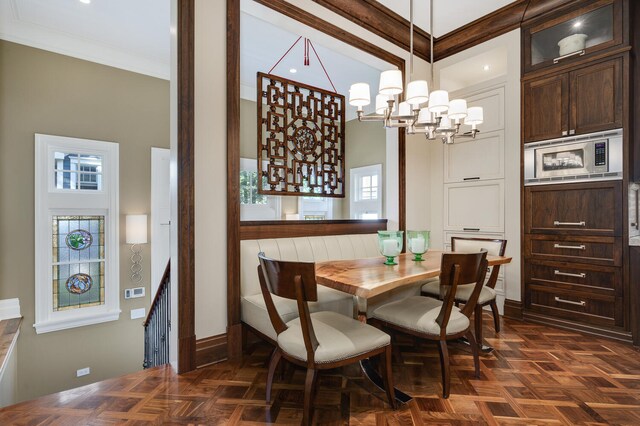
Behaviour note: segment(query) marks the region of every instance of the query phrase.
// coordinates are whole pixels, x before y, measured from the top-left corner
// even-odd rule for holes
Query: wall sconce
[[[130,278],[132,282],[139,283],[142,279],[142,269],[141,260],[142,262],[141,248],[139,244],[147,244],[147,215],[141,214],[143,215],[126,215],[126,243],[131,245],[131,250],[132,254],[131,258],[132,264],[130,268],[131,272]]]

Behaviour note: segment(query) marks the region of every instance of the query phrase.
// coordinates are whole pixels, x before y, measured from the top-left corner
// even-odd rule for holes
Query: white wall
[[[226,100],[226,1],[196,0],[195,42],[195,229],[196,329],[197,340],[226,332]],[[407,138],[407,157],[412,159],[407,164],[407,194],[408,226],[422,228],[428,224],[428,170],[424,166],[426,162],[427,145],[424,139],[416,136]],[[408,53],[396,46],[310,0],[298,0],[291,3],[368,41],[408,60]],[[415,75],[428,79],[429,65],[424,61],[417,59],[414,65]],[[387,177],[387,188],[397,188],[397,175]],[[397,212],[388,211],[391,219],[391,227],[397,227]]]
[[[505,87],[505,237],[508,241],[506,254],[514,259],[505,269],[506,299],[521,301],[520,254],[521,250],[520,235],[520,65],[520,30],[516,29],[508,33],[437,62],[434,69],[438,87],[441,80],[443,85],[450,85],[449,89],[464,90],[464,88],[449,80],[450,75],[441,75],[442,70],[451,69],[462,62],[465,67],[471,58],[489,54],[493,55],[497,51],[504,51],[506,55],[506,67],[497,67],[498,73],[491,76],[494,80],[503,80]],[[430,200],[430,223],[433,249],[442,249],[444,245],[443,236],[444,223],[443,216],[444,194],[443,170],[444,158],[444,149],[442,143],[434,141],[429,146],[428,151],[431,195]],[[490,85],[491,81],[474,84],[474,88],[485,84]],[[478,81],[483,77],[478,76]]]

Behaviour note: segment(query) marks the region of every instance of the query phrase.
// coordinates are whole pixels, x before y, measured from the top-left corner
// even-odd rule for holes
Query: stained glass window
[[[54,157],[55,185],[57,189],[78,190],[102,190],[102,157],[95,155],[91,155],[63,152],[55,152]]]
[[[105,217],[97,215],[93,216],[76,216],[60,215],[53,216],[52,231],[53,304],[53,310],[58,311],[100,305],[105,303],[104,286],[105,254]]]

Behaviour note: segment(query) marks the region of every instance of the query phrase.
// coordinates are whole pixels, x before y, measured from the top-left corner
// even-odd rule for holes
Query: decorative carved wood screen
[[[344,160],[344,143],[345,125],[344,118],[345,96],[269,74],[257,73],[258,100],[258,175],[266,179],[266,183],[259,186],[259,193],[274,195],[298,195],[326,197],[345,197],[344,182],[345,165]]]

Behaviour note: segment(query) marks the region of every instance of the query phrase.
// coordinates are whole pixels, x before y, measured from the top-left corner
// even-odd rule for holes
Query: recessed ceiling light
[[[483,68],[484,71],[488,71],[490,68],[490,66],[488,65],[484,65]]]
[[[290,68],[289,72],[292,73],[297,73],[297,69],[295,68]]]
[[[81,3],[86,4],[90,4],[91,2],[91,0],[79,0]]]
[[[582,23],[581,21],[578,21],[574,23],[573,26],[574,28],[578,28],[581,27]]]

